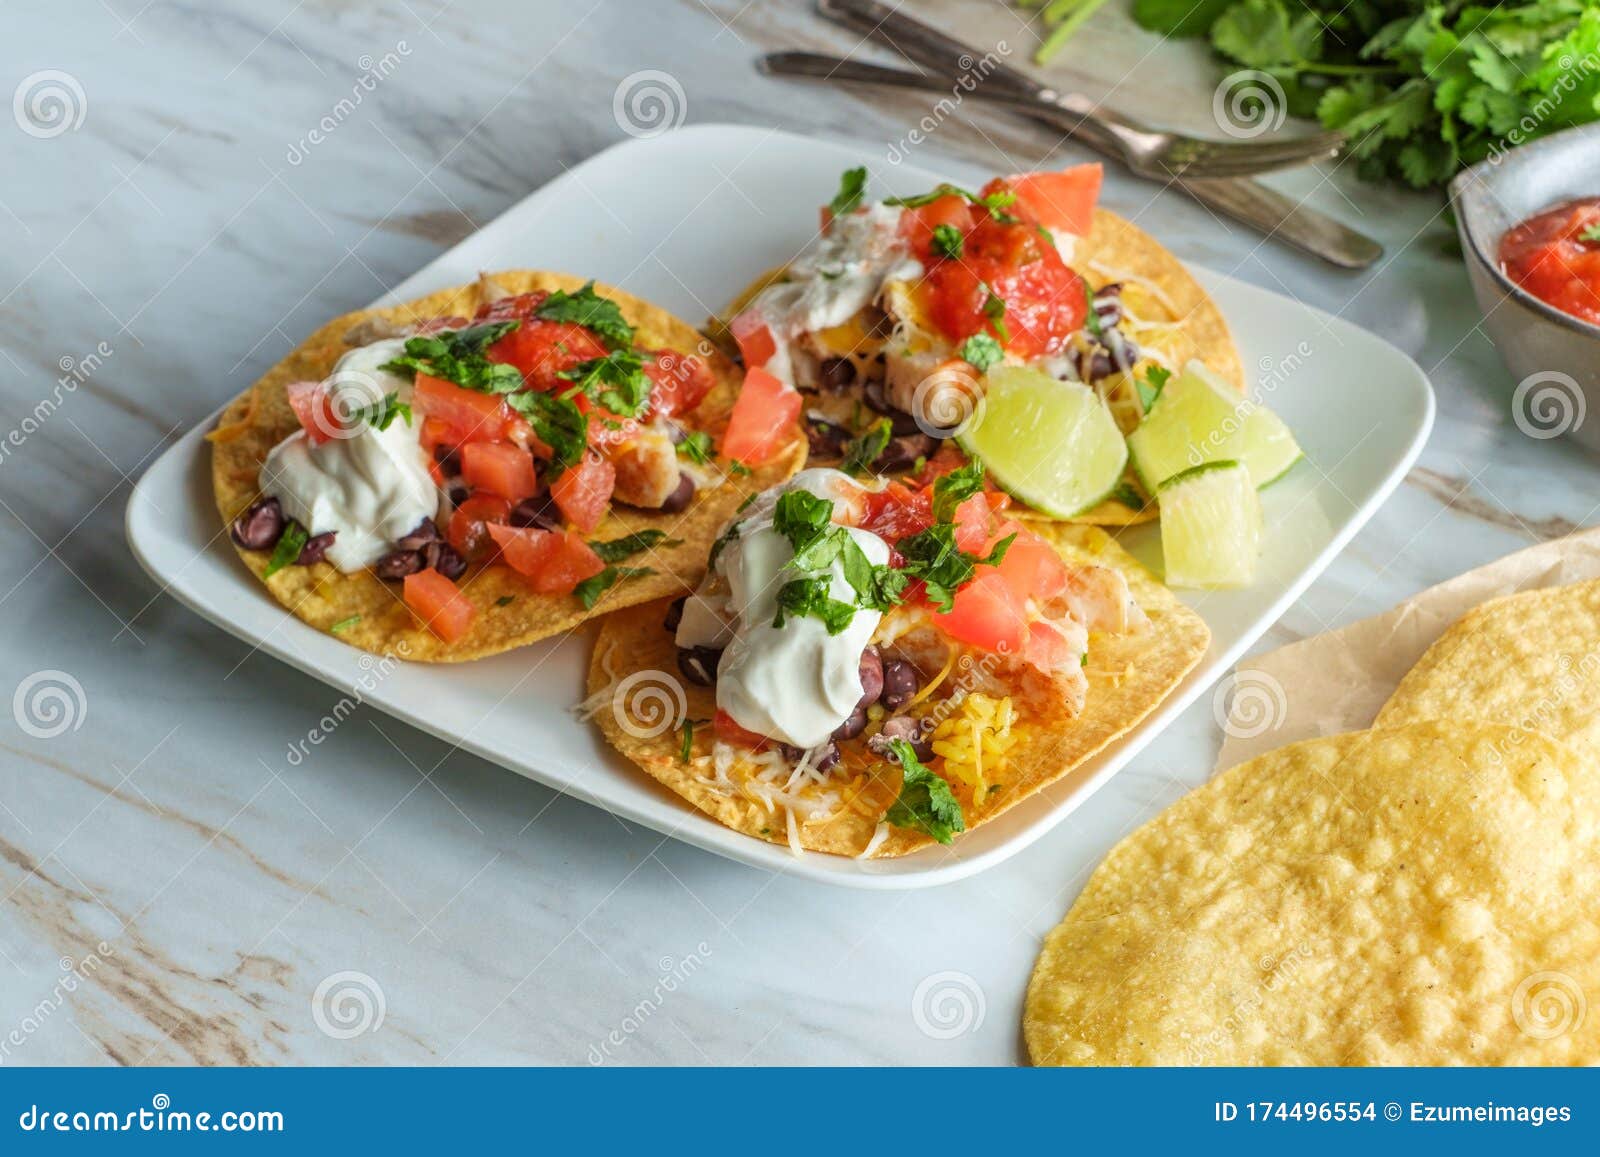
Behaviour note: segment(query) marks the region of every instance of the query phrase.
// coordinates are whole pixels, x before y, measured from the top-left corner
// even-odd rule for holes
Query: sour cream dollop
[[[808,469],[781,485],[765,491],[734,523],[736,536],[727,542],[702,588],[687,600],[676,638],[679,647],[725,646],[718,668],[717,704],[745,729],[807,750],[822,745],[854,710],[863,692],[859,674],[860,658],[882,619],[879,611],[857,607],[848,626],[831,636],[821,619],[786,614],[782,627],[775,626],[778,590],[800,574],[792,565],[794,553],[789,540],[773,528],[773,514],[781,494],[800,489],[835,503],[835,521],[857,518],[865,491],[844,473],[828,469]],[[846,524],[845,531],[874,565],[888,564],[890,547],[878,535]],[[831,597],[851,604],[858,598],[837,559],[826,572]]]
[[[384,431],[364,422],[342,436],[312,446],[304,429],[291,434],[270,451],[260,473],[263,494],[278,498],[285,515],[298,521],[312,535],[334,532],[335,537],[324,557],[346,574],[371,566],[392,549],[392,543],[438,513],[441,495],[427,468],[427,458],[418,441],[418,418],[414,416],[411,423],[397,416]],[[403,354],[405,339],[396,337],[355,349],[342,356],[325,384],[334,394],[336,410],[342,414],[376,403],[392,392],[408,403],[412,384],[377,367]]]

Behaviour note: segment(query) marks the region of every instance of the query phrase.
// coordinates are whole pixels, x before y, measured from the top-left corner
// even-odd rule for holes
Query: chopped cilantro
[[[362,615],[356,614],[340,620],[331,625],[329,629],[331,633],[339,633],[351,627],[360,622]]]
[[[398,393],[390,392],[379,401],[357,411],[352,415],[355,420],[371,426],[381,431],[388,429],[397,416],[404,418],[407,426],[411,426],[413,420],[412,407],[407,403],[399,401]]]
[[[795,489],[786,492],[779,497],[775,506],[773,518],[773,529],[789,541],[797,556],[823,536],[832,525],[833,501],[817,497],[804,489]]]
[[[596,575],[577,584],[573,593],[579,597],[586,610],[592,609],[605,592],[624,579],[652,575],[656,573],[652,568],[609,566]]]
[[[1098,338],[1103,336],[1103,327],[1095,303],[1095,292],[1085,281],[1084,284],[1087,306],[1085,322],[1089,332]]]
[[[682,726],[682,740],[679,754],[681,763],[689,764],[692,755],[694,732],[696,721],[692,719],[686,718]]]
[[[981,310],[992,326],[1001,343],[1008,343],[1010,339],[1008,329],[1004,320],[1006,312],[1006,306],[1004,301],[990,289]]]
[[[713,443],[709,434],[702,430],[689,431],[676,447],[678,455],[700,465],[708,465],[713,456]]]
[[[541,320],[577,324],[592,331],[603,340],[608,347],[615,350],[631,347],[634,337],[633,327],[623,317],[620,307],[614,302],[595,293],[592,280],[572,295],[558,290],[545,299],[535,311],[535,316]]]
[[[552,450],[555,473],[580,461],[587,446],[587,420],[571,399],[535,390],[510,394],[505,400],[529,421],[539,439]]]
[[[295,563],[299,557],[309,538],[307,531],[298,522],[290,520],[285,526],[262,575],[263,579],[269,578],[283,568]]]
[[[736,513],[741,513],[749,507],[759,496],[757,493],[750,493],[742,500],[739,506],[736,510]]]
[[[875,422],[846,445],[841,470],[853,475],[869,472],[873,464],[886,450],[892,437],[892,422],[886,417]]]
[[[776,611],[773,627],[782,627],[788,616],[808,616],[822,620],[830,635],[837,635],[847,627],[853,619],[856,609],[852,604],[831,598],[831,580],[825,576],[801,578],[788,581],[778,590]]]
[[[752,469],[740,462],[734,461],[729,464],[729,474],[733,476],[748,476],[752,474]]]
[[[902,782],[897,799],[887,810],[884,819],[894,826],[923,832],[942,844],[951,844],[953,835],[965,830],[964,816],[960,804],[948,783],[921,763],[910,743],[903,739],[890,740],[889,748],[902,769]]]
[[[980,373],[986,373],[989,368],[1004,359],[1002,347],[995,338],[985,333],[979,333],[967,338],[958,351],[959,355]]]
[[[1136,379],[1135,384],[1142,408],[1147,414],[1157,400],[1171,376],[1170,371],[1158,365],[1151,365],[1142,379]]]
[[[932,252],[951,259],[958,259],[962,257],[964,248],[964,236],[958,228],[949,224],[939,224],[933,229],[930,244]]]
[[[663,543],[667,546],[681,545],[681,540],[669,540],[663,531],[653,528],[636,532],[616,540],[589,543],[590,547],[602,561],[609,564],[619,562],[634,555]]]
[[[844,171],[841,175],[838,190],[828,206],[836,217],[852,212],[861,204],[867,181],[867,169],[863,166]]]
[[[714,567],[719,556],[727,546],[738,539],[741,523],[735,521],[729,523],[712,545],[708,557],[708,568]],[[752,495],[751,500],[756,496]],[[741,506],[741,511],[745,508]]]
[[[966,464],[937,478],[933,486],[932,512],[935,519],[941,522],[952,521],[958,506],[969,497],[981,492],[985,476],[985,469],[981,460],[973,455]]]
[[[1581,232],[1578,236],[1578,240],[1585,242],[1600,242],[1600,224],[1590,226]]]
[[[569,398],[581,393],[588,396],[612,413],[626,417],[638,417],[650,402],[651,380],[642,372],[642,355],[631,349],[616,349],[602,357],[587,360],[557,374],[558,378],[575,383],[559,396]]]
[[[521,373],[512,365],[488,361],[485,352],[488,347],[520,326],[519,320],[478,324],[461,330],[410,337],[405,342],[405,355],[382,365],[379,369],[410,378],[421,372],[479,392],[504,395],[521,389],[524,383]]]
[[[913,536],[901,540],[896,547],[905,560],[902,570],[909,577],[919,579],[924,583],[929,601],[940,613],[948,613],[952,608],[956,589],[973,579],[977,565],[999,565],[1016,536],[1015,532],[1000,540],[987,557],[981,558],[960,549],[955,543],[955,528],[950,522],[940,522]]]
[[[946,196],[958,196],[987,211],[994,220],[1003,223],[1016,223],[1018,218],[1004,211],[1016,201],[1016,193],[1007,187],[983,197],[963,188],[945,183],[927,193],[905,198],[886,198],[883,204],[908,208],[924,207]]]
[[[509,605],[515,601],[515,596],[505,595],[496,599],[495,603],[496,607],[504,607]]]

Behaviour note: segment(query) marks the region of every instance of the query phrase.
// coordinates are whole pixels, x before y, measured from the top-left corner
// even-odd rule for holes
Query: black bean
[[[401,579],[424,569],[422,553],[418,550],[397,549],[382,557],[373,565],[373,571],[380,579],[389,580]]]
[[[274,546],[282,533],[285,523],[279,500],[274,497],[266,497],[259,500],[242,513],[232,524],[230,532],[233,539],[242,549],[265,550]]]
[[[679,648],[677,652],[677,664],[681,672],[690,682],[700,686],[713,686],[716,681],[718,664],[723,652],[715,648],[705,647]]]
[[[862,709],[878,701],[883,688],[884,669],[880,653],[875,645],[868,645],[860,656],[858,671],[863,690],[858,709]]]
[[[812,764],[815,769],[824,772],[829,771],[839,763],[841,756],[840,751],[836,744],[831,741],[816,751]]]
[[[423,559],[427,567],[435,570],[444,577],[453,581],[458,579],[467,571],[467,562],[452,546],[442,541],[427,543],[423,550]]]
[[[462,473],[460,455],[454,450],[442,444],[435,447],[435,458],[445,476],[458,476]]]
[[[831,737],[836,740],[847,740],[858,736],[866,727],[868,720],[866,706],[858,704],[850,716],[833,731]]]
[[[296,561],[296,565],[307,566],[323,561],[327,549],[333,544],[337,532],[326,532],[309,538],[303,547]]]
[[[889,413],[893,408],[888,401],[882,381],[870,381],[863,389],[862,395],[865,405],[879,413]]]
[[[562,517],[548,491],[520,501],[510,512],[510,525],[517,527],[534,527],[553,530],[562,528]]]
[[[453,486],[448,489],[447,495],[452,506],[457,508],[467,501],[470,496],[469,490],[463,486]]]
[[[676,632],[682,620],[686,602],[688,596],[684,596],[675,600],[670,604],[663,623],[664,629],[670,632]]]
[[[849,358],[829,358],[822,361],[820,366],[821,384],[824,389],[835,392],[842,390],[854,384],[856,375],[854,363]]]
[[[893,438],[871,466],[875,473],[892,473],[907,470],[913,467],[919,458],[925,458],[935,452],[938,442],[931,436],[918,433],[911,436]]]
[[[891,420],[891,433],[896,437],[906,437],[919,436],[923,433],[914,415],[902,410],[891,408],[886,411]]]
[[[819,416],[808,416],[806,426],[810,452],[816,456],[832,458],[842,456],[847,443],[854,437],[848,427]]]
[[[696,493],[696,487],[693,478],[686,473],[681,473],[678,485],[661,505],[660,510],[665,513],[678,513],[687,508]]]
[[[438,541],[440,537],[439,529],[431,518],[424,518],[417,528],[395,542],[397,550],[406,551],[418,551],[428,543]]]
[[[918,688],[919,674],[916,668],[910,663],[904,660],[893,659],[883,662],[883,687],[881,701],[886,708],[893,710],[903,706],[913,698]]]

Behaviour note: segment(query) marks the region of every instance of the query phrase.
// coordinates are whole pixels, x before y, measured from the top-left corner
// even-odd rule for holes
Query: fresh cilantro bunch
[[[1172,37],[1206,36],[1214,49],[1231,63],[1268,74],[1283,90],[1288,112],[1318,119],[1325,127],[1348,133],[1360,176],[1370,180],[1401,180],[1417,188],[1441,184],[1462,167],[1547,133],[1600,118],[1600,7],[1574,0],[1534,0],[1528,3],[1467,4],[1457,0],[1133,0],[1133,15],[1143,27]]]

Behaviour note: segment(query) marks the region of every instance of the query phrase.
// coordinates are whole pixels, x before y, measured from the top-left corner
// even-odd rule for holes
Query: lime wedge
[[[1246,466],[1236,461],[1217,461],[1190,468],[1169,479],[1158,491],[1166,583],[1171,586],[1207,588],[1245,586],[1253,580],[1262,537],[1262,512],[1259,497]]]
[[[1029,506],[1056,518],[1069,518],[1097,505],[1120,484],[1127,461],[1127,446],[1113,416],[1095,391],[1080,383],[1056,380],[1044,373],[1021,366],[1001,366],[989,373],[984,401],[971,423],[956,437],[964,450],[981,458],[997,485]]]
[[[1258,489],[1280,477],[1303,455],[1287,425],[1263,405],[1238,393],[1197,360],[1190,360],[1179,375],[1168,382],[1144,419],[1127,440],[1135,471],[1146,490],[1153,494],[1163,483],[1185,469],[1207,462],[1231,460],[1243,463]]]

